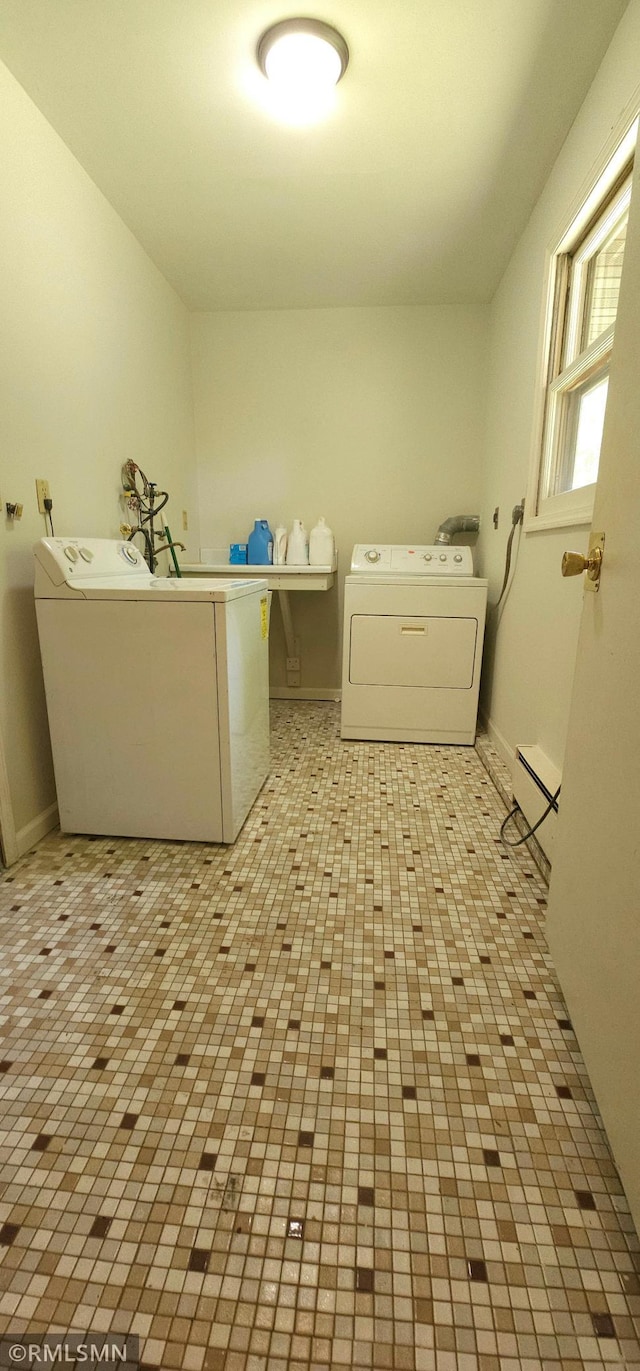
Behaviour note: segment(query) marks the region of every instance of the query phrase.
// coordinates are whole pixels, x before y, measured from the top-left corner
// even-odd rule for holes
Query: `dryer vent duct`
[[[451,544],[453,536],[458,533],[475,533],[479,532],[480,520],[479,515],[458,515],[447,518],[438,528],[435,539],[435,545],[447,545]]]

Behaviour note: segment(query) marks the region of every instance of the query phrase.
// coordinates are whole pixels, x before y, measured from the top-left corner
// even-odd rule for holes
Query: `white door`
[[[567,743],[557,841],[550,892],[548,926],[551,950],[636,1224],[640,1229],[640,370],[640,167],[637,163],[619,307],[593,527],[607,535],[599,594],[585,592]]]

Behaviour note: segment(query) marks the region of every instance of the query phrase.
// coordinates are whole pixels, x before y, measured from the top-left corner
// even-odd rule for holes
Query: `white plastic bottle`
[[[333,533],[326,523],[324,517],[320,517],[319,521],[311,531],[309,543],[309,563],[313,566],[333,566],[335,546]]]
[[[294,519],[292,529],[288,537],[286,556],[286,565],[307,565],[309,561],[308,538],[303,522],[299,519]]]
[[[275,564],[280,565],[285,564],[287,547],[287,532],[285,526],[278,526],[275,531],[274,538],[273,560]]]

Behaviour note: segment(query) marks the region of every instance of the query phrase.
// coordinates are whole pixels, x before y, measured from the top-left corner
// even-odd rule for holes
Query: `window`
[[[529,498],[529,511],[535,504],[535,514],[527,520],[530,527],[588,522],[592,512],[607,401],[608,384],[631,195],[631,158],[637,130],[636,120],[552,254],[545,338],[541,432],[534,468],[535,502]]]

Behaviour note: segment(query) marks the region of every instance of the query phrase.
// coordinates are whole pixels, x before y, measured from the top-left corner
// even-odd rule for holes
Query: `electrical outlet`
[[[290,687],[299,687],[301,682],[300,665],[300,657],[286,657],[286,667],[287,685]]]
[[[188,531],[188,512],[186,509],[182,511],[182,527],[183,531]]]
[[[46,512],[44,501],[51,498],[50,491],[50,487],[48,481],[41,479],[36,479],[36,489],[39,512],[45,516]]]

